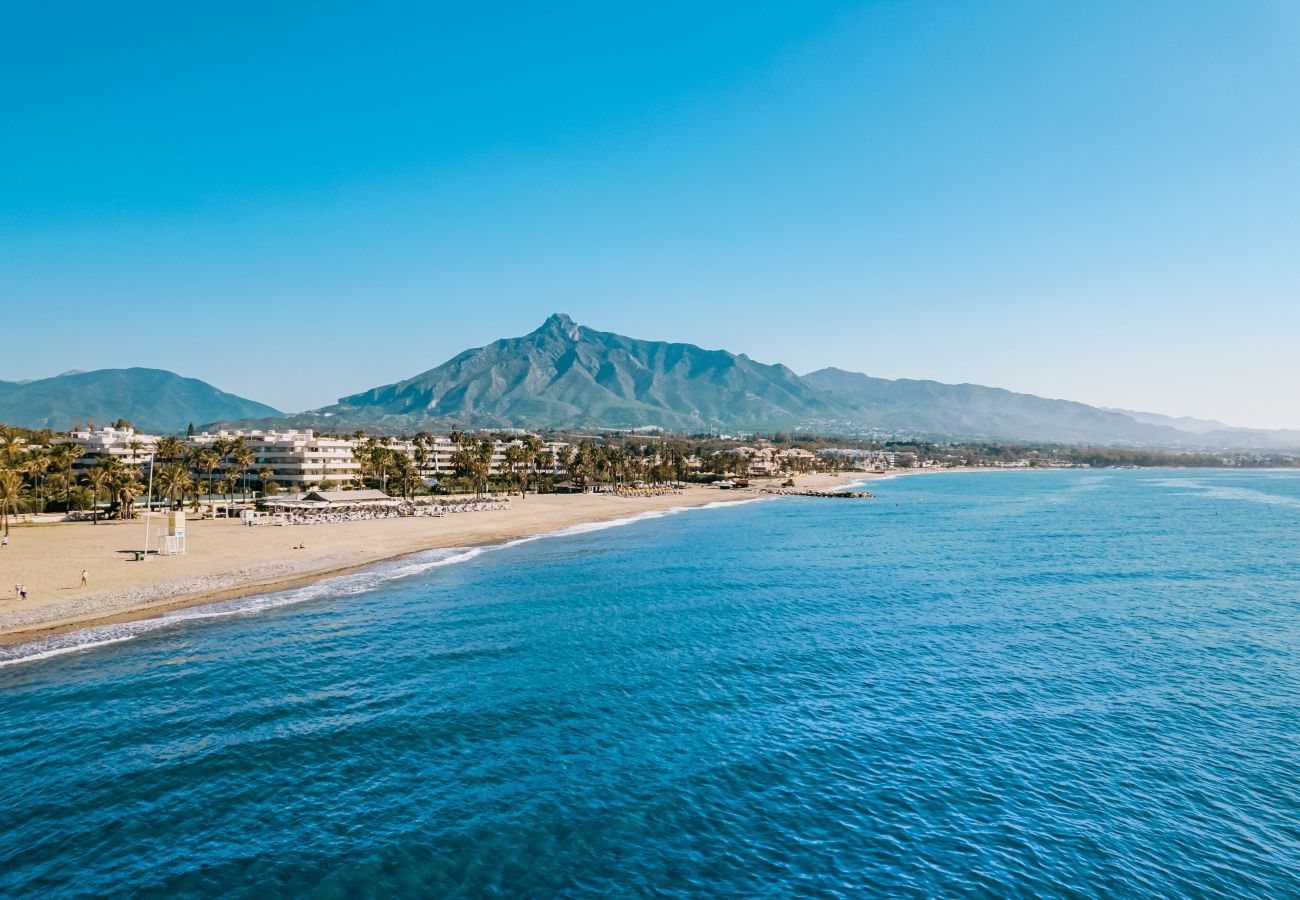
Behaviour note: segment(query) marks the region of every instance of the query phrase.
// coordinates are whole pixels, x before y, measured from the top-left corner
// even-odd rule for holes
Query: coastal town
[[[761,440],[680,440],[656,436],[568,435],[563,439],[530,433],[419,434],[407,437],[359,434],[327,435],[305,430],[193,431],[185,435],[146,434],[123,421],[60,432],[12,428],[0,430],[0,567],[13,588],[12,601],[0,605],[0,641],[162,612],[174,607],[281,589],[392,558],[437,548],[479,546],[574,527],[776,493],[819,495],[865,475],[839,471],[869,462]],[[882,457],[875,466],[884,472],[890,461]]]
[[[383,498],[413,498],[465,494],[628,492],[682,484],[746,487],[749,480],[786,479],[812,473],[860,472],[867,473],[946,468],[1041,468],[1172,465],[1260,466],[1296,464],[1294,457],[1241,455],[1231,457],[1073,448],[910,442],[837,442],[811,435],[668,435],[661,433],[540,434],[488,432],[408,435],[324,434],[308,430],[191,430],[185,435],[148,434],[120,421],[97,427],[89,423],[62,433],[0,426],[0,531],[19,523],[135,518],[141,509],[188,508],[193,516],[234,516],[247,509],[300,501],[311,491],[327,493],[340,500],[350,491],[378,491]]]
[[[745,500],[796,496],[867,500],[872,494],[853,487],[879,477],[916,472],[1110,467],[1295,465],[1295,459],[1255,455],[1229,457],[1098,448],[911,441],[860,441],[803,434],[683,435],[644,429],[632,432],[450,432],[436,435],[328,434],[307,430],[189,429],[183,434],[147,434],[121,419],[110,425],[76,427],[65,431],[0,428],[0,571],[13,588],[12,601],[0,605],[0,641],[162,613],[169,609],[284,589],[397,557],[441,548],[480,547],[560,530]]]

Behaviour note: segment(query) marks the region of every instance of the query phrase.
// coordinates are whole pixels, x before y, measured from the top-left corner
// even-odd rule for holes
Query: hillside
[[[835,368],[827,368],[804,375],[805,382],[853,407],[860,420],[880,427],[916,433],[1010,440],[1092,443],[1182,444],[1190,436],[1171,427],[1141,422],[1121,413],[1108,411],[1077,402],[1052,399],[972,384],[953,385],[923,380],[876,378]]]
[[[707,350],[691,344],[645,341],[584,327],[557,313],[534,332],[462,352],[443,364],[408,379],[344,397],[337,404],[275,420],[227,417],[218,424],[235,427],[294,427],[339,432],[361,428],[381,434],[455,428],[630,429],[651,426],[686,432],[734,432],[805,430],[827,434],[912,436],[1199,449],[1271,449],[1300,447],[1300,433],[1233,429],[1221,424],[1109,409],[978,385],[904,379],[888,380],[830,367],[800,377],[784,365],[768,365],[722,350]]]
[[[224,419],[276,416],[281,414],[272,407],[221,391],[200,380],[183,377],[169,371],[144,368],[129,368],[66,373],[58,376],[24,382],[0,382],[0,422],[24,427],[66,430],[75,424],[89,421],[101,425],[124,418],[141,430],[166,433],[183,430],[191,422],[196,424]]]
[[[722,350],[706,350],[690,344],[643,341],[579,326],[566,316],[556,314],[527,336],[496,341],[484,347],[465,351],[444,364],[409,379],[340,399],[339,404],[317,412],[344,419],[373,421],[395,417],[411,422],[439,421],[484,427],[594,427],[616,429],[652,425],[671,430],[768,429],[827,426],[849,412],[781,365],[765,365]]]

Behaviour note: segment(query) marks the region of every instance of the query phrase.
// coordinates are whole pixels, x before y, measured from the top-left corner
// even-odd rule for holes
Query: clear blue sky
[[[168,368],[292,411],[420,372],[465,348],[529,331],[555,310],[606,331],[727,348],[803,372],[829,364],[882,376],[979,382],[1100,404],[1221,418],[1235,424],[1300,427],[1300,4],[1292,0],[1021,2],[446,4],[49,4],[0,0],[0,379],[39,377],[74,368],[138,365]]]

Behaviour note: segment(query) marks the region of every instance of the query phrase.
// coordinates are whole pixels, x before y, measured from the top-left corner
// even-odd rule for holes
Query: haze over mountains
[[[1218,449],[1300,449],[1300,432],[1232,428],[1221,423],[1102,408],[982,386],[906,379],[888,380],[829,367],[800,377],[785,366],[758,363],[743,355],[686,344],[639,340],[579,325],[558,313],[529,334],[464,351],[443,364],[408,379],[341,398],[335,405],[291,415],[161,370],[131,369],[69,374],[24,384],[0,382],[0,423],[65,429],[71,422],[125,418],[145,429],[176,432],[190,422],[230,427],[307,428],[340,432],[361,428],[378,434],[454,428],[581,428],[625,430],[647,427],[696,433],[795,430],[844,435],[884,435]]]

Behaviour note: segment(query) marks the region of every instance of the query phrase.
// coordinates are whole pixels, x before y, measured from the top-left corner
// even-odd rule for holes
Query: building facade
[[[362,478],[362,466],[357,452],[364,442],[348,437],[328,437],[317,435],[311,430],[282,431],[226,431],[193,435],[186,440],[192,450],[210,449],[220,441],[230,442],[239,438],[255,458],[247,469],[251,479],[261,481],[259,473],[269,468],[272,480],[283,487],[295,490],[328,482],[337,486],[359,484]],[[456,446],[447,436],[435,436],[421,443],[412,439],[376,438],[377,446],[404,454],[415,463],[421,477],[429,480],[454,475]],[[564,472],[558,461],[567,443],[549,441],[544,448],[549,453],[547,465],[540,465],[537,471],[558,476]],[[522,441],[517,439],[507,442],[496,440],[491,463],[491,474],[499,474],[507,469],[506,450],[511,445],[522,446]],[[227,457],[216,471],[220,473],[229,472],[235,464]]]
[[[357,442],[349,438],[318,437],[312,430],[262,431],[205,433],[190,436],[187,442],[194,450],[211,449],[217,442],[241,438],[255,458],[248,468],[250,476],[260,479],[259,473],[269,468],[272,480],[285,487],[296,488],[328,482],[337,485],[360,482],[361,466],[353,452]],[[227,458],[219,471],[229,471],[234,464]]]
[[[105,427],[97,430],[72,431],[67,439],[81,448],[84,454],[73,464],[75,468],[83,470],[98,466],[111,457],[126,465],[139,467],[145,465],[152,459],[158,436],[137,433],[134,429]]]

